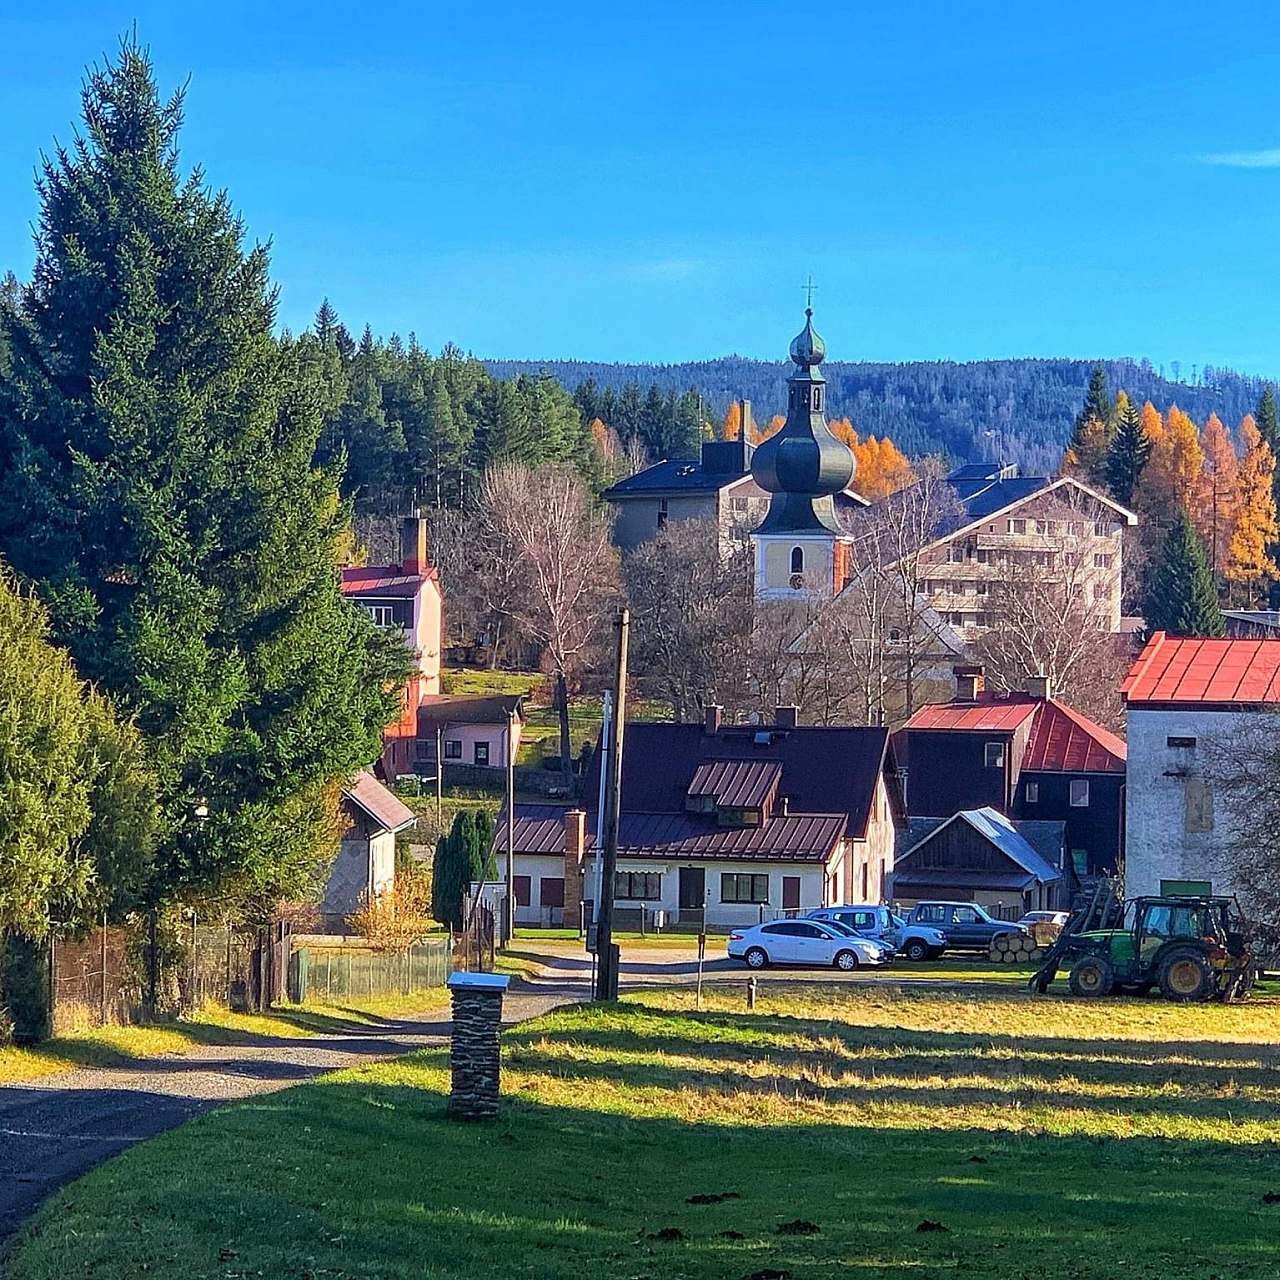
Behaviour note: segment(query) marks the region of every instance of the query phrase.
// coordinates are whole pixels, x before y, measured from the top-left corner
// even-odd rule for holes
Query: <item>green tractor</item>
[[[1074,916],[1029,983],[1029,989],[1042,995],[1061,969],[1067,969],[1070,993],[1083,997],[1100,997],[1119,992],[1145,995],[1157,987],[1166,999],[1181,1002],[1240,999],[1250,991],[1257,967],[1248,940],[1249,931],[1234,898],[1207,895],[1142,897],[1131,900],[1121,913],[1115,900],[1099,909],[1096,903]]]

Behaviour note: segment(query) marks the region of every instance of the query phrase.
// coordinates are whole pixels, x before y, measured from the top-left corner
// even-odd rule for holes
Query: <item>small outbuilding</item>
[[[1064,823],[1060,821],[1018,821],[1007,818],[991,807],[960,811],[948,818],[912,818],[900,833],[892,880],[892,898],[905,904],[928,900],[972,901],[1013,919],[1027,911],[1057,909],[1063,890]]]
[[[393,886],[395,874],[395,836],[416,822],[415,813],[368,771],[361,771],[342,791],[342,812],[346,823],[338,854],[332,866],[320,908],[321,928],[326,932],[345,932],[345,918],[358,906],[362,895],[374,896]]]

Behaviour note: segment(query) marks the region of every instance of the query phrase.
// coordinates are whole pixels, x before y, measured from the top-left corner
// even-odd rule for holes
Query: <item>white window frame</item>
[[[986,741],[984,745],[984,767],[991,769],[1003,769],[1005,765],[1007,749],[1007,744],[1002,741]]]
[[[1090,804],[1090,784],[1088,778],[1071,778],[1069,782],[1069,807],[1076,808],[1087,808]]]
[[[1028,781],[1025,785],[1025,802],[1029,804],[1037,804],[1039,801],[1039,786],[1037,781]]]

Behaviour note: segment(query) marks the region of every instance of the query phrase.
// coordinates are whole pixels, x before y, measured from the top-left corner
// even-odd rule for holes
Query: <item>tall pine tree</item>
[[[1145,619],[1148,634],[1161,631],[1180,636],[1219,636],[1223,634],[1224,622],[1205,550],[1186,511],[1179,508],[1166,536],[1150,583],[1145,610]]]
[[[239,897],[247,913],[267,913],[281,897],[305,894],[321,879],[336,844],[339,783],[378,754],[382,727],[396,712],[405,651],[340,596],[337,554],[348,529],[334,471],[314,466],[323,397],[304,347],[274,339],[275,300],[264,247],[243,250],[243,228],[224,194],[210,191],[198,170],[183,178],[177,153],[183,94],[161,101],[146,52],[127,40],[114,61],[89,72],[82,95],[85,133],[45,163],[38,184],[42,203],[33,280],[0,316],[12,355],[0,392],[0,548],[49,605],[55,637],[70,648],[80,672],[137,717],[157,776],[162,821],[151,899],[214,891]]]
[[[1106,372],[1103,365],[1099,364],[1092,369],[1084,403],[1075,421],[1072,435],[1063,459],[1064,470],[1081,476],[1096,483],[1106,483],[1108,453],[1115,407],[1108,388]]]
[[[1128,399],[1117,418],[1115,430],[1106,456],[1106,479],[1112,495],[1125,506],[1131,505],[1138,481],[1150,455],[1152,442],[1147,436],[1139,409]]]

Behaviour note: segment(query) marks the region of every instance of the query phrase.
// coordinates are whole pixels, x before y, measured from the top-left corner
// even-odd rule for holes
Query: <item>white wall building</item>
[[[1262,727],[1280,726],[1280,640],[1173,638],[1159,632],[1153,635],[1124,683],[1128,739],[1125,878],[1127,896],[1169,893],[1233,893],[1229,852],[1236,835],[1231,819],[1214,793],[1208,759],[1211,743]]]

